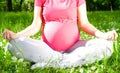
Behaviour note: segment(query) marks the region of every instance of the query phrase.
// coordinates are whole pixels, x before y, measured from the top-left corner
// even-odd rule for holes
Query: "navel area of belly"
[[[77,28],[72,24],[66,24],[59,22],[49,22],[45,24],[44,33],[46,39],[49,43],[58,48],[62,48],[71,46],[77,39],[78,32],[76,30]]]

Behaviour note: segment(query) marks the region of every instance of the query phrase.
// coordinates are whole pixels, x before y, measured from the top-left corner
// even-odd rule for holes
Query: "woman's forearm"
[[[84,24],[81,25],[81,29],[85,32],[91,35],[95,36],[99,38],[110,40],[114,40],[117,39],[118,36],[116,31],[114,30],[106,32],[102,32],[93,26],[92,24],[88,23],[86,24],[82,25]]]
[[[95,33],[99,31],[99,33],[103,33],[101,32],[91,24],[88,22],[89,23],[82,24],[81,23],[80,28],[85,32],[93,36],[97,36],[98,38],[98,34]]]
[[[33,23],[25,29],[17,33],[17,38],[22,37],[28,37],[35,34],[39,32],[41,26],[41,22],[40,22],[36,24],[34,23]]]

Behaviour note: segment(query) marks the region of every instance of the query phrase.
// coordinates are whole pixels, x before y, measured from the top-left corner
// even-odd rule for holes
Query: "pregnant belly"
[[[79,38],[79,30],[78,32],[77,24],[66,22],[68,23],[53,22],[48,22],[50,23],[46,23],[44,29],[43,35],[43,39],[51,48],[52,46],[52,49],[59,51],[64,51],[69,49]]]

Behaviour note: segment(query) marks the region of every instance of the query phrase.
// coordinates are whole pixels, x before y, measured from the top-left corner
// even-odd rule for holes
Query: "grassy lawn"
[[[15,57],[12,57],[8,50],[7,52],[6,46],[8,42],[9,41],[4,40],[1,36],[2,33],[5,28],[7,28],[15,32],[17,32],[23,29],[29,25],[31,24],[33,17],[33,13],[31,12],[0,12],[0,73],[120,73],[120,41],[120,37],[115,41],[114,42],[114,52],[112,56],[108,59],[105,59],[101,61],[93,63],[93,64],[81,66],[82,67],[70,68],[63,69],[51,68],[38,68],[34,70],[31,70],[30,68],[33,63],[31,63],[22,59],[19,59]],[[95,12],[88,12],[88,16],[89,20],[93,25],[99,29],[104,32],[106,31],[113,30],[113,29],[117,31],[120,36],[120,11],[115,11],[111,12],[107,11],[97,11]],[[81,32],[81,38],[84,39],[95,38],[88,35],[83,32]],[[34,38],[39,39],[40,37],[39,38],[40,33],[39,33],[34,36],[31,37]]]

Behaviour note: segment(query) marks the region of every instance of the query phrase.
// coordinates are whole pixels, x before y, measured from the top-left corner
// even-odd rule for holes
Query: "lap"
[[[44,42],[41,40],[36,40],[29,38],[18,38],[20,39],[16,39],[9,42],[11,43],[9,44],[8,48],[14,56],[15,55],[19,56],[24,55],[21,57],[23,57],[28,60],[30,61],[37,62],[49,62],[47,61],[52,60],[59,59],[60,62],[59,63],[60,67],[67,66],[65,67],[70,67],[72,65],[76,66],[95,62],[95,60],[100,60],[104,58],[105,57],[110,57],[113,52],[112,47],[112,42],[110,41],[105,40],[101,39],[84,40],[80,40],[75,43],[70,49],[62,53],[55,51]],[[107,56],[104,56],[105,55]]]

